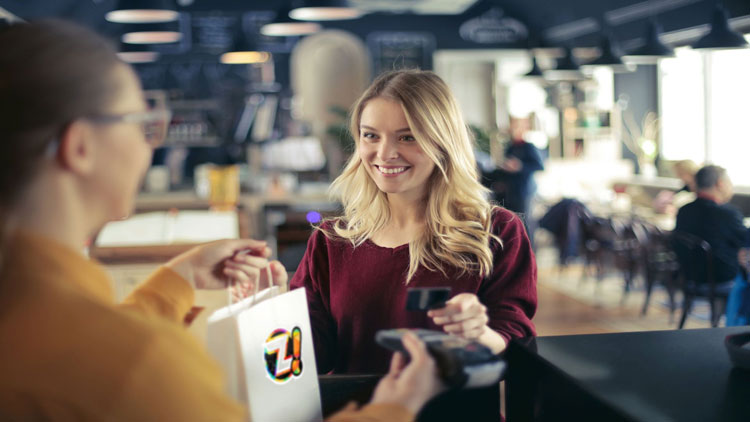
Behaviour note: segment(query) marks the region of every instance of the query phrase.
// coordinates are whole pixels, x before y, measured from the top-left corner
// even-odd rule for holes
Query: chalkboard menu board
[[[367,44],[373,57],[374,72],[376,75],[389,70],[415,68],[426,70],[432,69],[432,57],[435,47],[435,39],[431,33],[423,32],[400,32],[381,31],[370,33],[367,37]]]
[[[268,11],[256,11],[243,13],[221,12],[195,12],[190,15],[190,21],[188,38],[193,42],[190,51],[195,54],[221,54],[231,47],[234,37],[242,35],[255,41],[259,49],[273,53],[287,53],[291,51],[296,40],[292,37],[268,37],[259,33],[261,27],[274,19],[276,13]]]
[[[234,37],[239,31],[240,14],[230,14],[219,12],[208,12],[206,13],[192,13],[190,17],[190,34],[187,35],[191,42],[190,52],[196,54],[204,53],[213,54],[221,54],[231,47]]]

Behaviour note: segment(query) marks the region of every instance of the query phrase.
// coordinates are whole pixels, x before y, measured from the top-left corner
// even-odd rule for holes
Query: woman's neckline
[[[404,249],[408,249],[409,244],[408,242],[394,247],[391,247],[379,245],[373,241],[369,238],[364,242],[378,249],[380,249],[395,252]]]

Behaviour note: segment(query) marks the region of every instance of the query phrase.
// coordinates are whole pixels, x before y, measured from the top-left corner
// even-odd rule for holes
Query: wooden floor
[[[669,313],[664,292],[657,292],[652,299],[646,316],[640,315],[645,298],[645,293],[637,288],[626,296],[623,295],[624,282],[618,274],[610,274],[601,284],[585,274],[581,265],[573,265],[561,271],[550,258],[555,251],[542,250],[537,252],[539,268],[538,283],[538,306],[537,313],[533,320],[539,336],[606,333],[618,332],[664,330],[676,329],[680,311],[675,312],[673,324],[669,320]],[[707,320],[692,316],[685,323],[685,328],[706,328],[710,326]]]

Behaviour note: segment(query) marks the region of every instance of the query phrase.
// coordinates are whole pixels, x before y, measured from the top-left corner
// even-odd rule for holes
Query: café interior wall
[[[657,78],[657,69],[656,65],[639,65],[634,72],[618,73],[614,75],[614,97],[618,104],[619,108],[622,113],[628,113],[632,114],[634,121],[641,125],[645,117],[650,111],[659,114],[658,87]],[[640,174],[639,164],[635,154],[622,143],[621,147],[622,153],[622,157],[633,162],[635,173]]]

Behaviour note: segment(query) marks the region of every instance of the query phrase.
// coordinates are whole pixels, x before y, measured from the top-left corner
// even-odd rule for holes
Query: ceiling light
[[[581,71],[579,66],[572,52],[571,48],[567,47],[564,50],[565,54],[562,58],[558,60],[557,67],[554,69],[550,69],[543,72],[545,79],[559,81],[572,81],[585,79],[585,77]]]
[[[356,19],[362,16],[363,13],[357,9],[349,6],[345,0],[312,0],[305,2],[303,7],[294,8],[289,12],[289,16],[293,19],[305,21],[321,21],[344,20]]]
[[[645,39],[645,44],[625,55],[624,58],[627,62],[647,64],[656,62],[659,58],[674,57],[675,55],[673,48],[663,43],[660,39],[661,29],[655,20],[651,19],[649,22]]]
[[[182,35],[180,32],[170,31],[143,31],[139,32],[131,32],[122,35],[122,42],[133,44],[157,44],[178,42],[182,39]]]
[[[545,76],[544,75],[540,67],[539,67],[535,56],[532,56],[532,66],[530,71],[523,75],[523,77],[528,78],[542,78]]]
[[[591,62],[585,64],[584,67],[603,66],[611,68],[613,72],[617,73],[634,71],[636,66],[632,64],[626,64],[622,59],[622,53],[616,41],[611,34],[608,34],[602,38],[601,55]]]
[[[161,0],[157,1],[151,0],[119,0],[114,10],[113,10],[104,15],[107,21],[118,23],[145,23],[168,22],[173,21],[178,19],[179,14],[175,9],[174,4],[168,0]]]
[[[122,36],[122,42],[130,44],[159,44],[179,42],[183,37],[176,23],[153,23],[151,24],[131,24],[127,25]]]
[[[284,7],[278,11],[275,19],[271,22],[262,26],[260,32],[266,36],[298,36],[311,34],[320,31],[322,28],[320,24],[313,22],[306,22],[292,19],[289,15],[290,11],[289,7]]]
[[[132,44],[122,43],[121,48],[117,55],[121,60],[127,63],[148,63],[157,61],[160,56],[159,52],[150,51],[147,45],[139,44]]]
[[[728,22],[729,16],[725,8],[721,4],[717,4],[713,14],[710,32],[690,46],[695,49],[720,49],[745,48],[750,45],[741,34],[731,29]]]
[[[271,54],[267,52],[259,50],[253,41],[247,38],[242,30],[239,33],[235,35],[233,43],[229,51],[221,55],[220,59],[221,63],[228,64],[241,64],[262,63],[270,60]]]

